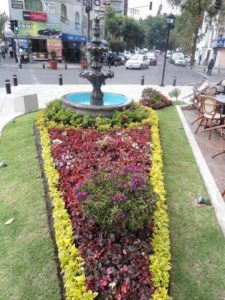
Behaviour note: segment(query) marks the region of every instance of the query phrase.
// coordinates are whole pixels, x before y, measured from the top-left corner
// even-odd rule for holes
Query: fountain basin
[[[121,111],[131,106],[132,100],[121,94],[112,93],[104,92],[103,105],[91,105],[91,92],[76,92],[78,93],[67,94],[62,97],[62,104],[64,108],[69,108],[75,112],[79,114],[84,115],[99,116],[112,117],[115,111]]]

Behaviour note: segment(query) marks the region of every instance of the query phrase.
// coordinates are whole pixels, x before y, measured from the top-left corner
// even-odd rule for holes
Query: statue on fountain
[[[101,58],[103,54],[108,52],[109,48],[103,45],[102,44],[100,38],[100,28],[99,24],[100,20],[97,16],[94,20],[93,37],[94,35],[94,37],[90,44],[86,46],[86,51],[88,51],[90,56],[90,69],[82,71],[79,76],[88,79],[91,83],[93,87],[93,90],[91,94],[91,105],[100,106],[104,105],[103,100],[104,93],[101,90],[102,83],[103,84],[107,78],[111,78],[115,77],[113,71],[109,70],[102,70],[102,67]]]

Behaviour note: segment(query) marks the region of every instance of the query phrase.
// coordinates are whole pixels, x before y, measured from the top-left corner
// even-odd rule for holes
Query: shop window
[[[42,8],[42,4],[41,0],[25,0],[25,9],[31,11],[40,11],[44,10]]]
[[[80,16],[78,12],[76,12],[75,15],[75,29],[76,31],[80,31],[81,28],[80,23]]]
[[[68,21],[67,16],[67,8],[65,4],[61,4],[61,21],[65,23],[69,22]]]

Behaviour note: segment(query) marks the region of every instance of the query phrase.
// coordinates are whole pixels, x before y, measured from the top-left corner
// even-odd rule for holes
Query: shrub
[[[174,88],[170,93],[169,91],[169,95],[171,98],[175,97],[176,98],[176,102],[178,98],[181,93],[181,90],[177,88]]]
[[[77,128],[91,128],[107,130],[111,128],[116,128],[121,127],[130,128],[130,124],[135,125],[141,125],[142,120],[148,118],[148,113],[145,108],[139,104],[132,104],[130,108],[121,112],[120,111],[116,111],[113,116],[112,119],[104,117],[98,116],[100,117],[94,117],[86,115],[84,116],[78,114],[74,112],[69,109],[63,109],[61,100],[56,100],[50,103],[49,103],[45,111],[45,115],[49,121],[54,121],[54,122],[69,126],[73,126]]]
[[[99,225],[110,230],[117,229],[125,229],[135,231],[142,229],[151,222],[151,217],[154,210],[156,199],[156,195],[150,185],[148,176],[143,169],[125,167],[122,169],[118,169],[111,172],[102,171],[96,174],[92,174],[83,184],[80,188],[76,189],[76,198],[84,212],[86,214],[90,217]]]
[[[142,98],[140,101],[140,102],[142,105],[150,107],[154,109],[159,109],[172,105],[172,102],[168,100],[168,98],[156,90],[152,88],[145,88],[142,92]]]

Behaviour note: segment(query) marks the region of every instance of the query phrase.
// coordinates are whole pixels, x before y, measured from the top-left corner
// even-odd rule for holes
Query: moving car
[[[173,53],[170,59],[169,60],[170,63],[181,66],[185,66],[186,64],[185,57],[184,59],[184,54],[182,53]]]
[[[146,54],[149,60],[149,65],[153,65],[156,66],[157,64],[157,57],[156,53],[152,52],[149,52]]]
[[[125,65],[126,65],[126,69],[144,69],[149,67],[149,60],[147,55],[137,54],[135,54],[127,61]]]
[[[167,50],[166,57],[166,58],[170,58],[172,55],[172,51],[171,50]]]

